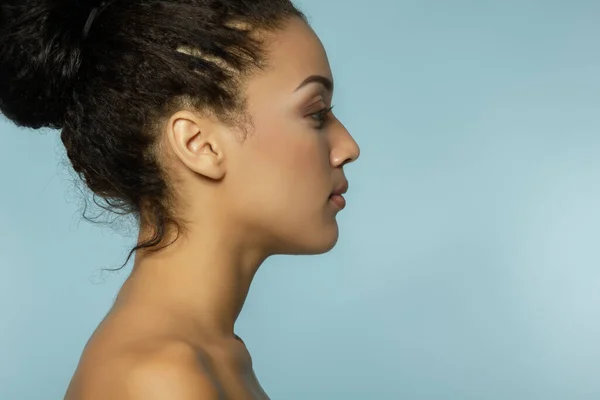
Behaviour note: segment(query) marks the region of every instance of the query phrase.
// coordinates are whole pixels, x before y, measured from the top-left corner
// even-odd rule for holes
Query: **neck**
[[[178,323],[192,328],[191,332],[218,337],[234,337],[234,324],[242,309],[255,274],[266,257],[264,253],[257,251],[255,246],[242,245],[242,238],[232,234],[213,230],[193,231],[188,230],[169,246],[156,252],[143,251],[136,254],[133,270],[123,286],[118,299],[164,311],[171,317],[177,318]],[[148,231],[140,229],[140,239],[147,237]],[[171,238],[163,243],[172,243]]]

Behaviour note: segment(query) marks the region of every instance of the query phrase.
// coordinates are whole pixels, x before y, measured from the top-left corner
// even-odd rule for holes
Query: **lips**
[[[329,198],[331,202],[335,204],[339,209],[344,209],[346,205],[346,201],[344,197],[340,194],[332,194]]]
[[[347,192],[348,188],[348,182],[345,180],[335,189],[329,197],[330,201],[336,205],[340,210],[346,207],[346,201],[343,195],[343,194]]]
[[[344,180],[341,184],[340,183],[332,193],[332,195],[341,195],[345,194],[348,190],[349,186],[348,181]]]

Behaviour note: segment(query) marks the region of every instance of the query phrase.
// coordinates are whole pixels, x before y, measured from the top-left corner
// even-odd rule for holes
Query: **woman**
[[[348,188],[342,166],[359,158],[359,147],[332,111],[333,78],[324,48],[301,12],[286,0],[122,0],[83,7],[80,2],[54,0],[24,2],[15,0],[1,5],[0,109],[18,125],[35,128],[46,127],[59,129],[71,164],[94,194],[104,199],[111,210],[136,216],[141,226],[132,272],[121,288],[113,306],[89,340],[64,398],[68,400],[131,400],[268,399],[253,373],[251,356],[233,329],[257,270],[267,257],[276,254],[320,254],[331,250],[338,238],[337,213],[346,205],[342,195]]]

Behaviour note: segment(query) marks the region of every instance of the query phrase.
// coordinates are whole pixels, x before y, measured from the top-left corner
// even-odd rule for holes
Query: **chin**
[[[320,220],[315,223],[309,224],[304,223],[302,224],[283,224],[287,229],[283,232],[280,231],[275,240],[279,244],[272,254],[305,255],[316,255],[326,253],[333,249],[337,243],[339,238],[339,228],[336,219]]]
[[[324,244],[325,245],[318,249],[312,254],[323,254],[328,252],[334,248],[337,243],[338,239],[337,235],[336,238],[333,240],[329,242]]]
[[[320,229],[317,233],[313,233],[304,243],[299,246],[301,249],[297,254],[315,255],[327,253],[334,248],[338,241],[339,237],[339,231],[336,223],[334,228],[329,227]]]

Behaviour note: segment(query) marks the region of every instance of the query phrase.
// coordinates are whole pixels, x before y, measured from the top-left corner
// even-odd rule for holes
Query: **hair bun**
[[[0,7],[0,111],[17,125],[33,128],[49,127],[59,129],[63,126],[64,114],[72,96],[72,90],[80,64],[81,52],[80,47],[82,26],[91,7],[78,8],[75,3],[64,0],[38,0],[34,1],[12,0],[2,0]]]

